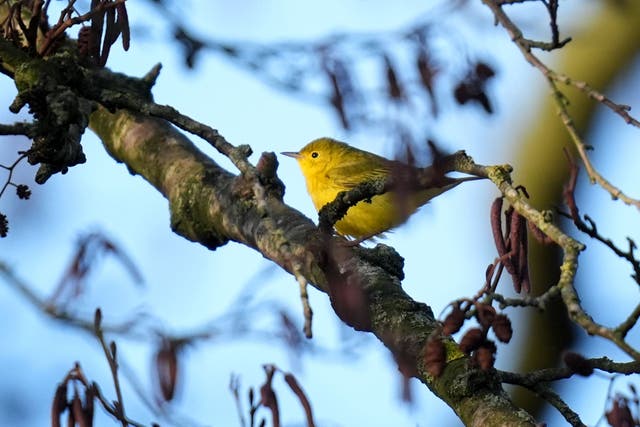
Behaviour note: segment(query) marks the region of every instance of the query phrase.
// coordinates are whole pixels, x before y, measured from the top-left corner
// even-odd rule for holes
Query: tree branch
[[[370,330],[396,355],[401,354],[413,365],[411,374],[426,384],[457,413],[466,424],[477,424],[481,420],[487,425],[498,425],[494,420],[509,420],[516,425],[533,425],[533,420],[508,399],[492,374],[470,369],[464,356],[457,350],[450,350],[448,367],[440,378],[434,378],[424,370],[423,354],[427,338],[439,326],[429,307],[410,298],[401,288],[399,277],[386,265],[398,263],[398,255],[390,248],[380,245],[374,249],[350,248],[334,244],[334,238],[328,241],[312,222],[297,211],[283,204],[281,198],[269,194],[261,201],[254,196],[253,183],[245,177],[231,175],[195,148],[191,142],[164,121],[120,110],[113,114],[101,108],[92,115],[90,125],[102,140],[107,150],[116,160],[126,163],[130,171],[141,175],[169,200],[172,229],[186,238],[214,249],[232,240],[253,248],[292,274],[299,272],[315,287],[329,294],[335,306],[345,302],[336,297],[341,289],[360,288],[366,297],[364,306],[356,305],[355,310],[366,311],[369,322],[355,321],[355,328]]]

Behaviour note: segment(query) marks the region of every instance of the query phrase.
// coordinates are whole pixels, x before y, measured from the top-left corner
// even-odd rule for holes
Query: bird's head
[[[325,171],[337,162],[340,162],[340,155],[350,148],[347,144],[328,138],[324,137],[315,140],[309,143],[298,152],[282,152],[282,154],[296,159],[305,177]]]

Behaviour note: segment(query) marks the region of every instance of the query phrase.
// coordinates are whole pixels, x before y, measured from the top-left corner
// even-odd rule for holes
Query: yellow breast
[[[412,194],[400,194],[391,192],[376,196],[369,200],[364,200],[349,209],[344,217],[335,224],[335,229],[339,234],[356,238],[369,237],[380,234],[403,223],[423,204],[431,197],[426,191]],[[335,199],[339,193],[348,189],[335,185],[333,180],[326,176],[319,176],[311,179],[307,178],[307,189],[317,211]]]

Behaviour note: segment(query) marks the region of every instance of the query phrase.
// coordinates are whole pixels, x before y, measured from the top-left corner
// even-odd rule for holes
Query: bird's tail
[[[421,205],[426,203],[432,199],[450,190],[464,182],[486,179],[487,178],[474,176],[468,177],[454,178],[443,176],[428,185],[424,185],[425,189],[419,192]]]

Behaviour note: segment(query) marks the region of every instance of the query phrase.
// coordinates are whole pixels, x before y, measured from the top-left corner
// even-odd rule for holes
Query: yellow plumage
[[[317,211],[334,200],[338,193],[349,190],[364,182],[389,176],[400,168],[413,168],[368,152],[354,148],[345,143],[328,138],[320,138],[309,143],[298,152],[286,152],[281,154],[296,158],[306,181],[307,190]],[[434,187],[422,190],[410,190],[401,193],[391,191],[360,202],[349,209],[344,217],[335,224],[335,229],[339,234],[360,239],[366,239],[380,234],[405,222],[411,214],[434,197],[455,186],[466,179],[456,179],[443,177],[442,186]]]

